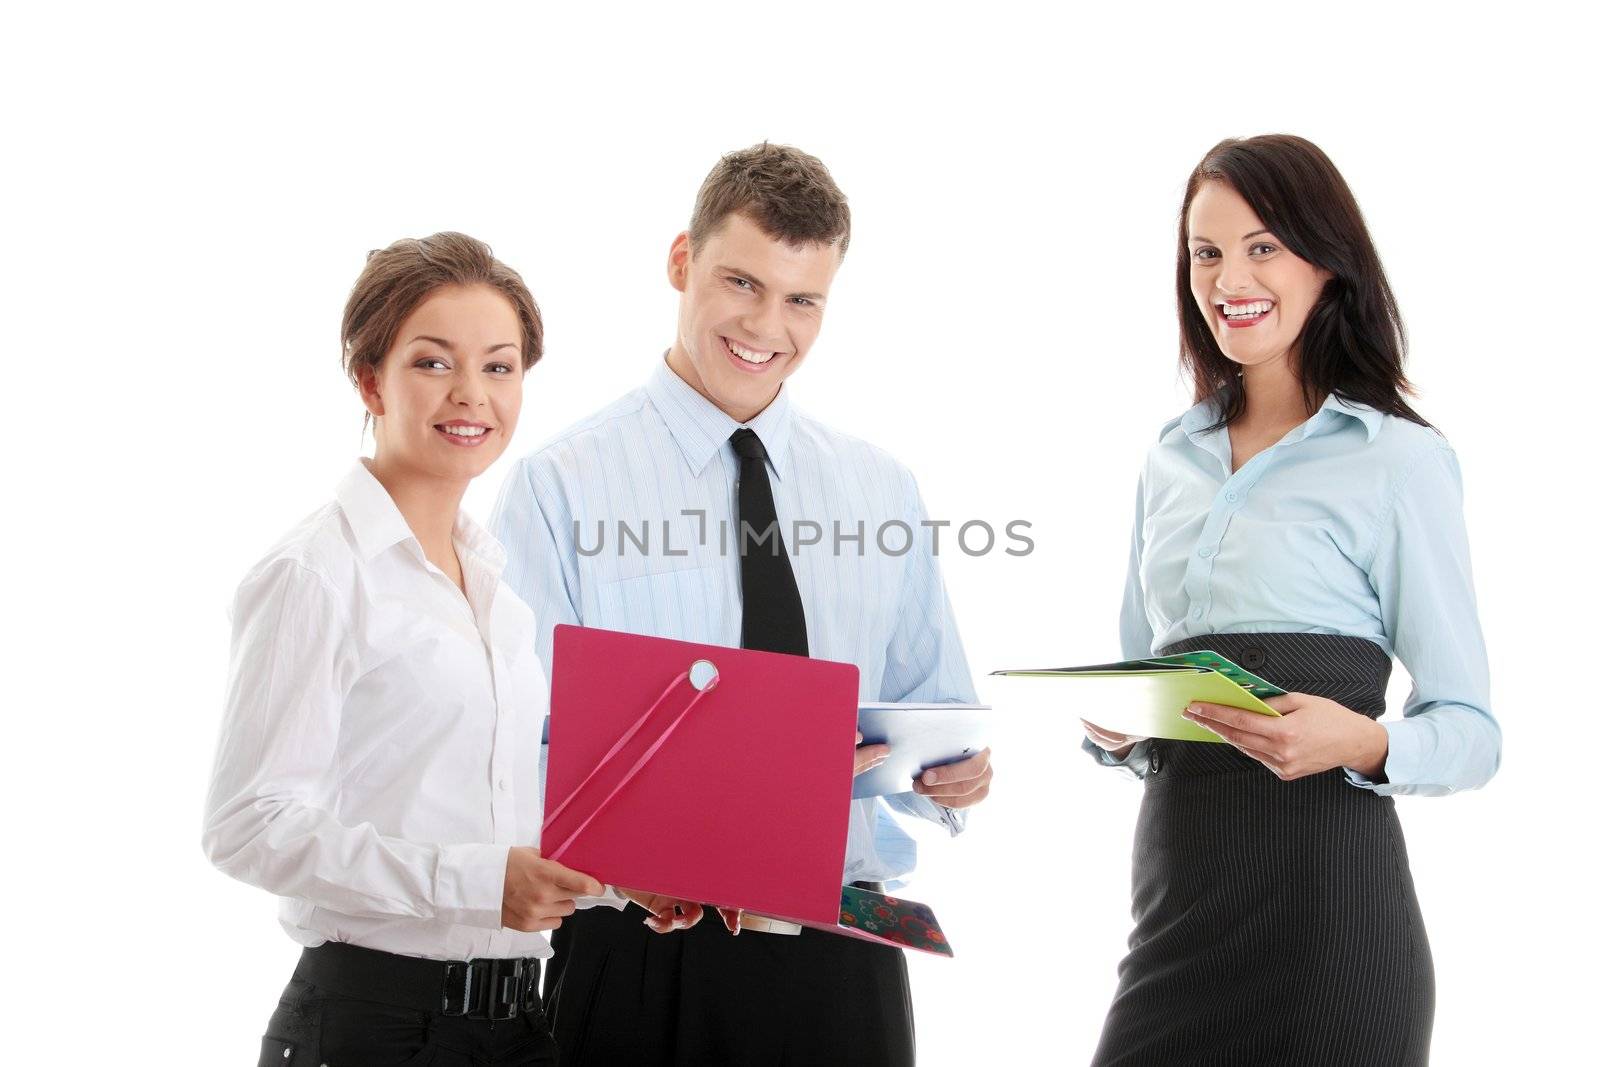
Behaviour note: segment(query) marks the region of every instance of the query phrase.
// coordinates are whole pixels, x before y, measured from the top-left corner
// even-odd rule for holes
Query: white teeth
[[[725,338],[730,350],[741,359],[746,362],[759,365],[770,361],[776,353],[772,352],[759,352],[745,348],[732,340]]]
[[[466,426],[442,426],[441,429],[445,432],[454,436],[471,437],[478,437],[483,435],[486,431],[484,427]]]
[[[1223,311],[1226,317],[1235,318],[1253,317],[1264,314],[1272,308],[1273,304],[1269,301],[1258,301],[1243,305],[1223,305]]]

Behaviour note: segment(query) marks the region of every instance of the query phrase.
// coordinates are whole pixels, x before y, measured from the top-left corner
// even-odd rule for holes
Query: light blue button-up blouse
[[[1490,710],[1488,667],[1475,601],[1462,505],[1461,475],[1454,452],[1438,432],[1331,395],[1312,417],[1234,472],[1227,429],[1207,430],[1217,411],[1205,402],[1165,425],[1141,475],[1121,624],[1122,655],[1132,659],[1187,638],[1216,633],[1304,632],[1346,635],[1371,640],[1399,659],[1414,681],[1400,721],[1384,721],[1390,739],[1383,784],[1346,769],[1351,784],[1381,793],[1439,795],[1483,785],[1498,769],[1501,731]],[[1143,774],[1142,744],[1120,764]],[[1111,766],[1120,762],[1089,744],[1090,752]]]

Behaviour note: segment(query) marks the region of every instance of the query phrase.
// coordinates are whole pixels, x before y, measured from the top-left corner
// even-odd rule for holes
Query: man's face
[[[677,236],[669,254],[669,281],[681,294],[677,337],[667,359],[678,375],[738,422],[747,422],[774,400],[782,383],[800,365],[820,330],[828,291],[841,259],[838,243],[794,246],[767,235],[743,214],[732,214],[693,252],[686,233]]]

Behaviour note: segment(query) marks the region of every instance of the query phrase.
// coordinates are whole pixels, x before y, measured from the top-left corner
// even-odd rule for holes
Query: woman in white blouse
[[[374,423],[375,457],[354,464],[330,502],[297,525],[246,575],[235,596],[227,705],[208,799],[203,841],[207,855],[222,871],[281,896],[281,923],[304,952],[262,1041],[261,1064],[554,1063],[555,1050],[538,1001],[539,960],[550,954],[545,932],[605,889],[591,877],[540,857],[538,754],[548,686],[534,651],[534,616],[501,582],[502,547],[458,508],[468,484],[503,452],[519,417],[523,375],[542,354],[539,309],[520,277],[469,236],[445,232],[373,252],[351,294],[343,319],[344,364]]]

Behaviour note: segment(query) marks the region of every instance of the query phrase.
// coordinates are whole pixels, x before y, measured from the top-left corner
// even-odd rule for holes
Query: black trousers
[[[660,936],[642,925],[646,912],[631,904],[624,912],[605,907],[583,910],[564,920],[552,939],[555,952],[546,986],[550,1017],[565,1067],[900,1067],[913,1063],[915,1046],[909,983],[902,950],[807,929],[797,936],[746,931],[734,937],[712,911],[693,929]]]
[[[1430,951],[1393,799],[1349,784],[1340,768],[1285,783],[1229,745],[1155,740],[1135,837],[1132,889],[1135,925],[1095,1058],[1094,1067],[1161,1067],[1177,1063],[1223,1067],[1421,1067],[1427,1063],[1434,1005],[1434,979]],[[1390,661],[1379,645],[1333,634],[1215,634],[1183,641],[1162,654],[1210,649],[1284,688],[1326,697],[1375,718],[1382,711]]]
[[[381,983],[359,989],[345,986],[336,994],[305,979],[305,960],[287,985],[262,1039],[259,1067],[423,1067],[460,1067],[486,1065],[510,1067],[554,1067],[558,1062],[555,1043],[543,1013],[536,1011],[497,1021],[451,1016],[388,1003]]]

